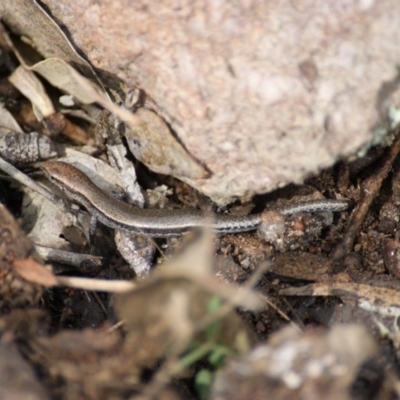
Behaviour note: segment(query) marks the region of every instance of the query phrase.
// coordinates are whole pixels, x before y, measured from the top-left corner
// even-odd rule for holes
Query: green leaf
[[[179,364],[178,366],[180,371],[181,371],[188,367],[192,365],[203,358],[213,349],[214,345],[214,344],[206,342],[207,343],[202,344],[198,346],[180,359]]]
[[[232,352],[228,347],[220,345],[215,345],[211,353],[210,354],[208,359],[211,365],[218,368],[219,367],[224,363],[226,357],[232,354]]]
[[[220,326],[220,321],[215,321],[213,322],[207,326],[206,331],[206,337],[208,341],[216,341],[217,334]],[[207,310],[210,314],[215,313],[221,307],[222,303],[222,299],[216,295],[213,295],[210,299]]]
[[[222,300],[219,296],[215,295],[213,295],[210,299],[208,305],[208,310],[206,310],[210,313],[213,313],[217,311],[218,311],[222,304]]]
[[[206,369],[202,369],[196,374],[195,379],[195,385],[201,399],[203,400],[207,399],[209,394],[211,385],[213,380],[213,376],[211,372],[210,371]]]

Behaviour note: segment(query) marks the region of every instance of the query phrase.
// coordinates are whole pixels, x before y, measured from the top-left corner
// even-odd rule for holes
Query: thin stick
[[[81,254],[69,251],[61,250],[34,244],[37,252],[42,258],[48,261],[53,262],[57,262],[79,268],[84,261],[89,261],[96,266],[100,266],[102,262],[102,258],[98,256],[94,256],[90,254]]]
[[[72,277],[65,277],[59,276],[56,277],[58,286],[62,286],[73,287],[79,289],[85,290],[106,292],[115,293],[123,293],[135,289],[136,285],[132,282],[119,280],[104,280],[88,278]]]
[[[400,144],[399,129],[395,133],[396,140],[387,151],[380,167],[374,174],[364,181],[361,188],[361,198],[357,207],[354,211],[348,223],[348,227],[341,242],[332,253],[333,259],[338,260],[342,258],[347,254],[353,251],[353,247],[355,240],[361,229],[372,203],[379,193],[381,186],[391,169],[393,163],[400,151]]]

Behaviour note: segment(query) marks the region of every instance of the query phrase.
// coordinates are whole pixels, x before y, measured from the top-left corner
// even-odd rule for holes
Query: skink
[[[196,227],[208,225],[218,233],[222,234],[242,232],[255,230],[260,223],[262,214],[254,214],[246,216],[239,216],[215,214],[211,223],[207,224],[207,214],[195,209],[178,209],[174,210],[156,209],[141,209],[130,205],[112,197],[96,186],[83,172],[71,165],[64,162],[54,161],[41,162],[41,167],[52,182],[83,206],[103,224],[114,229],[123,230],[154,237],[167,237],[180,235]],[[348,208],[348,202],[344,200],[318,200],[308,202],[293,204],[276,209],[280,213],[287,215],[302,212],[337,211],[342,211]]]

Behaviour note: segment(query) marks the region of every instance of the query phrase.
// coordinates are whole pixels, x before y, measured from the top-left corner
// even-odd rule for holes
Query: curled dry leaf
[[[30,39],[32,44],[43,57],[48,58],[59,58],[72,65],[77,67],[100,87],[102,87],[101,83],[91,66],[87,61],[78,54],[68,39],[59,27],[35,0],[17,0],[9,2],[3,2],[0,6],[0,14],[3,21],[14,33]],[[21,63],[26,63],[22,54],[14,49]]]
[[[22,66],[20,66],[14,70],[14,71],[8,78],[11,83],[26,97],[30,100],[34,107],[38,109],[42,117],[46,118],[55,113],[54,107],[43,85],[34,73],[26,69]],[[42,118],[38,118],[39,122]]]
[[[88,142],[88,135],[86,131],[70,121],[61,113],[57,113],[43,85],[33,71],[22,66],[20,66],[7,78],[21,93],[31,101],[36,119],[41,122],[45,118],[47,129],[51,135],[55,135],[61,132],[75,142],[85,144]],[[50,83],[61,82],[57,87],[64,89],[63,85],[70,86],[66,89],[74,90],[73,94],[81,101],[86,100],[77,89],[68,79],[64,73],[54,74],[52,82]],[[69,67],[66,63],[62,62],[67,72]],[[49,66],[50,62],[45,64]]]

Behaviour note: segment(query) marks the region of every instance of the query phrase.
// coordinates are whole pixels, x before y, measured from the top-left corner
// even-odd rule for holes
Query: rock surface
[[[83,52],[94,67],[115,74],[130,86],[142,88],[155,104],[155,111],[168,122],[185,148],[211,172],[211,178],[188,181],[194,186],[221,203],[237,197],[266,192],[291,182],[297,182],[342,158],[354,154],[390,126],[387,116],[389,106],[398,106],[400,101],[398,62],[400,58],[400,3],[395,0],[312,1],[304,0],[271,2],[261,1],[217,1],[212,0],[159,2],[119,0],[83,0],[78,2],[43,0],[57,22],[65,26],[76,46]]]

